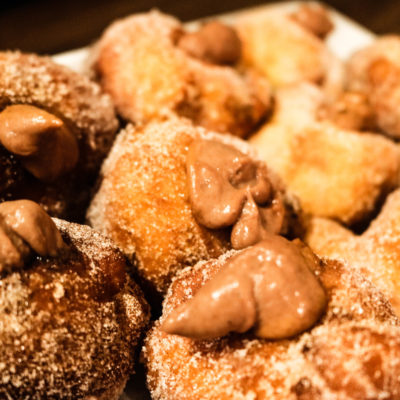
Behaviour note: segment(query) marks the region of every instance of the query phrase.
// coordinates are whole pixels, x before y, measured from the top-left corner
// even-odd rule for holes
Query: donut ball
[[[164,294],[172,278],[178,270],[202,260],[217,257],[232,247],[244,247],[261,239],[266,231],[277,233],[290,233],[291,229],[301,227],[298,203],[286,192],[279,179],[265,164],[259,161],[256,154],[246,142],[234,136],[218,134],[193,125],[189,120],[172,118],[161,122],[155,122],[138,127],[129,126],[119,134],[114,146],[102,168],[99,188],[93,199],[88,211],[87,217],[90,224],[111,237],[130,259],[137,259],[136,270],[153,293]],[[213,183],[209,187],[205,184],[210,178]]]
[[[241,52],[241,42],[235,29],[216,21],[201,26],[197,31],[186,31],[180,22],[171,16],[154,11],[147,13],[133,15],[113,23],[103,34],[93,52],[93,69],[98,80],[106,92],[110,94],[120,115],[125,119],[135,123],[146,122],[167,114],[172,114],[190,118],[195,124],[221,132],[228,132],[241,137],[247,136],[267,115],[271,107],[271,96],[268,82],[253,70],[236,68]]]
[[[0,204],[0,341],[0,397],[18,399],[28,398],[77,399],[119,399],[128,378],[133,371],[135,350],[140,336],[148,320],[148,306],[139,288],[126,273],[126,259],[110,240],[86,226],[50,218],[38,204],[27,200],[19,200]]]
[[[259,326],[241,333],[235,332],[208,339],[200,339],[165,332],[164,323],[179,309],[195,299],[222,271],[231,260],[248,250],[240,250],[227,253],[215,260],[199,263],[194,267],[181,271],[171,285],[163,305],[163,314],[148,333],[142,353],[142,359],[147,369],[147,382],[153,399],[187,400],[192,399],[266,399],[277,400],[332,399],[337,400],[389,398],[397,398],[400,393],[400,358],[399,322],[385,296],[363,276],[357,271],[334,260],[321,260],[308,264],[318,278],[327,296],[327,307],[321,319],[306,331],[292,337],[270,340],[259,336]],[[248,310],[243,307],[237,310],[237,318],[246,319]],[[211,317],[216,314],[212,306],[204,304]],[[285,318],[285,310],[280,314],[276,311],[274,318]],[[223,297],[226,293],[221,289],[218,294]],[[198,312],[198,319],[204,318],[204,314]],[[220,321],[215,319],[215,325],[220,326]],[[255,283],[254,291],[260,290]],[[220,301],[215,295],[214,302]],[[264,290],[273,290],[267,286]],[[225,289],[234,290],[233,286]]]
[[[94,183],[102,160],[109,150],[114,139],[118,124],[110,98],[101,92],[100,87],[86,78],[62,66],[55,64],[50,58],[16,52],[0,52],[0,202],[19,199],[30,199],[39,203],[50,215],[76,221],[82,220],[90,197],[90,188]]]

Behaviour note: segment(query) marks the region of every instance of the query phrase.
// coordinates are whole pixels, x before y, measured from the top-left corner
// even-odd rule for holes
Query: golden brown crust
[[[134,122],[147,122],[154,118],[169,112],[190,118],[197,124],[216,131],[227,132],[240,136],[246,136],[265,115],[270,106],[270,91],[266,82],[253,74],[242,76],[231,67],[209,64],[191,56],[177,46],[176,41],[183,29],[179,21],[169,16],[154,11],[149,13],[134,15],[113,23],[102,36],[96,48],[97,59],[94,68],[104,89],[112,96],[118,111],[124,118]]]
[[[305,211],[313,215],[332,218],[349,225],[362,221],[373,213],[375,208],[388,192],[398,185],[398,176],[400,169],[400,154],[396,145],[391,141],[379,135],[371,133],[362,133],[352,130],[346,130],[337,126],[331,121],[319,121],[317,117],[319,108],[324,101],[324,96],[317,87],[305,83],[300,85],[294,85],[278,91],[276,98],[276,110],[271,121],[262,127],[250,140],[260,153],[264,160],[279,174],[289,190],[298,196]]]
[[[379,215],[372,222],[367,230],[359,237],[333,221],[319,218],[313,219],[307,233],[306,239],[315,252],[323,256],[343,260],[358,269],[372,280],[377,287],[389,298],[398,315],[400,315],[400,230],[398,221],[400,217],[400,190],[396,190],[387,199]]]
[[[271,341],[256,339],[251,333],[231,335],[216,340],[198,341],[166,334],[159,329],[160,322],[176,307],[190,297],[218,271],[223,261],[235,253],[228,253],[218,260],[200,263],[193,268],[184,270],[172,284],[165,301],[163,315],[148,334],[141,356],[148,370],[148,384],[154,399],[232,399],[267,398],[273,400],[289,399],[338,400],[377,398],[388,393],[388,398],[396,398],[400,393],[400,361],[399,323],[386,299],[373,285],[357,272],[335,261],[324,261],[316,270],[328,294],[329,302],[327,313],[321,322],[310,331],[291,340]]]
[[[341,90],[344,84],[344,68],[341,61],[336,58],[327,48],[324,42],[310,31],[300,24],[285,10],[271,10],[261,11],[257,10],[253,12],[244,13],[243,17],[238,17],[235,23],[243,43],[243,57],[242,61],[244,65],[255,68],[266,76],[274,86],[279,87],[306,81],[321,85],[329,94],[334,95]]]
[[[200,260],[217,257],[230,248],[229,237],[229,230],[209,230],[198,224],[193,216],[189,199],[186,171],[186,158],[189,144],[195,139],[209,138],[233,145],[243,152],[254,156],[254,153],[246,143],[229,135],[216,134],[194,126],[186,119],[171,119],[164,122],[155,122],[142,127],[129,126],[119,134],[113,148],[102,169],[102,180],[99,190],[95,196],[88,211],[88,219],[92,226],[108,234],[129,257],[136,255],[138,261],[137,268],[140,275],[150,282],[154,289],[161,293],[165,292],[172,277],[177,271],[188,265],[193,265]],[[285,203],[289,205],[289,200],[285,197]]]
[[[137,266],[139,273],[152,283],[157,291],[163,292],[167,287],[172,277],[182,266],[191,265],[202,259],[220,255],[227,249],[229,236],[220,231],[212,232],[196,223],[189,204],[185,167],[187,147],[198,132],[188,123],[177,124],[173,122],[153,124],[144,128],[129,126],[119,134],[114,146],[102,169],[102,183],[88,211],[88,218],[91,225],[109,235],[130,258],[137,257],[138,262]]]
[[[0,338],[2,345],[0,349],[0,396],[6,398],[52,398],[75,399],[93,396],[97,398],[118,399],[132,370],[134,353],[140,335],[148,320],[148,307],[138,286],[126,276],[124,257],[108,239],[87,227],[58,220],[54,220],[69,248],[69,252],[62,257],[56,259],[36,258],[25,270],[4,275],[0,278]]]
[[[0,111],[11,104],[29,104],[46,110],[61,119],[78,139],[80,157],[77,165],[73,171],[51,185],[41,182],[29,174],[18,161],[0,145],[0,201],[22,198],[29,198],[40,203],[51,215],[79,219],[84,212],[89,196],[88,188],[92,185],[100,164],[112,144],[118,125],[110,98],[102,93],[99,86],[86,78],[62,66],[55,64],[50,58],[16,52],[0,52]]]
[[[343,91],[334,101],[326,102],[323,104],[318,112],[319,119],[331,121],[333,123],[337,126],[346,130],[361,131],[371,131],[376,130],[375,117],[368,97],[365,93],[350,91]]]
[[[361,49],[353,54],[346,64],[347,80],[348,86],[354,90],[360,91],[365,93],[368,92],[370,84],[369,68],[374,61],[384,58],[394,64],[400,66],[400,38],[396,35],[385,35],[376,39],[372,44]]]
[[[99,162],[111,145],[118,125],[110,98],[101,92],[100,87],[83,76],[76,73],[63,66],[54,63],[50,58],[16,52],[1,52],[0,57],[0,110],[11,104],[31,104],[46,110],[62,119],[83,142],[86,150],[85,163],[93,163],[97,166]]]
[[[399,83],[400,73],[400,36],[394,35],[387,35],[378,38],[370,45],[360,50],[354,54],[347,63],[348,81],[348,85],[350,89],[361,91],[367,95],[372,107],[377,126],[384,133],[396,139],[400,138],[400,113],[398,109],[398,105],[400,97],[400,87]]]

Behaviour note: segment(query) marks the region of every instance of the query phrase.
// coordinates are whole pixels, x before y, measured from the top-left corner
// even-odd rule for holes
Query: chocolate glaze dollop
[[[195,58],[217,65],[232,64],[238,62],[241,56],[242,46],[241,41],[235,29],[227,25],[217,21],[213,21],[203,25],[197,32],[184,32],[180,37],[177,44],[183,51]]]
[[[285,219],[285,208],[281,194],[274,187],[271,181],[269,172],[265,164],[255,160],[231,146],[212,140],[197,140],[192,143],[189,149],[187,159],[187,170],[190,202],[194,216],[198,223],[210,229],[218,229],[232,226],[231,240],[232,248],[240,249],[256,243],[264,238],[270,233],[279,233],[283,227]]]
[[[10,152],[16,155],[23,165],[25,169],[38,179],[45,182],[51,182],[74,168],[78,161],[79,153],[77,140],[73,133],[66,127],[63,121],[54,115],[44,110],[34,106],[25,104],[7,106],[0,114],[0,144]]]
[[[0,204],[0,273],[7,270],[15,270],[23,267],[32,255],[36,254],[44,257],[49,256],[54,257],[58,255],[66,246],[58,230],[53,221],[45,211],[37,204],[29,200],[19,200],[6,202]]]
[[[215,276],[196,292],[192,298],[173,311],[162,323],[161,329],[167,333],[180,335],[196,339],[211,339],[220,337],[232,332],[243,333],[253,328],[256,336],[267,339],[280,339],[292,337],[312,327],[321,316],[327,306],[327,296],[320,282],[313,272],[313,264],[320,262],[307,248],[295,242],[291,242],[280,236],[270,234],[267,239],[231,257]]]
[[[326,36],[334,29],[334,25],[326,8],[318,4],[314,3],[310,4],[305,3],[300,6],[298,10],[290,15],[292,19],[304,28],[313,34],[321,39],[325,39]]]

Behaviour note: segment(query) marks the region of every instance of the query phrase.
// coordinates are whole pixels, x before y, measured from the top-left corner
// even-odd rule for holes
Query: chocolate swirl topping
[[[227,262],[214,277],[198,290],[194,297],[173,311],[162,323],[161,329],[168,333],[181,335],[196,339],[212,339],[234,332],[243,333],[254,327],[255,336],[268,339],[281,339],[294,336],[312,327],[324,312],[327,302],[326,294],[318,279],[312,271],[314,263],[320,262],[307,248],[276,235],[269,235],[268,239],[233,256]]]
[[[266,237],[270,233],[279,233],[284,225],[285,209],[281,195],[272,185],[267,167],[264,163],[252,159],[235,148],[216,141],[208,140],[199,140],[192,143],[189,149],[187,160],[187,168],[189,187],[189,193],[193,214],[199,224],[211,229],[217,229],[232,226],[231,240],[233,248],[240,249],[256,243]]]
[[[49,256],[56,257],[65,246],[61,236],[53,221],[43,209],[37,204],[29,200],[20,200],[5,202],[0,204],[0,273],[6,270],[11,270],[22,268],[34,253],[44,257]]]
[[[37,107],[29,105],[12,105],[4,109],[0,114],[0,144],[10,152],[14,154],[18,157],[25,168],[34,176],[41,181],[50,182],[74,168],[78,160],[79,153],[77,139],[69,129],[65,126],[64,122],[54,115]]]

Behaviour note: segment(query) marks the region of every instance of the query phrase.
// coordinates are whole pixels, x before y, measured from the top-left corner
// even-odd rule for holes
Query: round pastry
[[[0,203],[0,342],[0,397],[10,399],[41,398],[74,399],[118,399],[133,368],[134,352],[140,335],[148,320],[148,307],[139,288],[126,274],[126,260],[118,249],[106,238],[88,227],[56,219],[52,220],[38,204],[27,200]]]
[[[195,32],[186,32],[178,20],[155,11],[144,14],[134,15],[114,23],[105,31],[96,48],[94,70],[105,91],[111,95],[118,111],[122,117],[133,122],[145,122],[169,112],[190,118],[194,123],[219,132],[227,132],[243,137],[250,133],[265,116],[270,107],[270,90],[266,81],[251,71],[240,73],[232,67],[240,59],[241,43],[234,29],[218,22],[213,22],[205,25]]]
[[[400,230],[398,222],[400,217],[400,189],[397,189],[388,196],[379,214],[371,222],[367,229],[360,235],[355,234],[335,221],[322,218],[311,218],[305,239],[315,252],[321,256],[342,260],[360,271],[366,276],[387,296],[396,312],[400,316]]]
[[[98,85],[62,66],[56,64],[49,58],[15,52],[0,52],[0,202],[8,200],[27,198],[38,202],[50,215],[75,220],[82,219],[89,200],[90,188],[94,182],[102,160],[107,153],[113,141],[118,125],[111,101],[107,95],[102,94]]]
[[[353,88],[362,92],[368,92],[370,89],[370,72],[370,68],[375,61],[381,60],[385,59],[395,65],[400,66],[400,37],[396,35],[386,35],[378,38],[369,45],[359,50],[352,55],[346,64],[348,76],[348,84]]]
[[[348,86],[353,90],[357,90],[365,93],[371,104],[374,115],[376,125],[383,132],[396,139],[400,138],[400,113],[398,109],[398,104],[400,97],[400,36],[396,35],[389,35],[378,38],[370,45],[356,52],[349,60],[347,64],[348,78]]]
[[[262,239],[266,232],[289,233],[292,228],[300,228],[300,223],[294,221],[297,203],[287,195],[278,178],[256,156],[247,143],[240,139],[207,131],[184,119],[172,119],[162,122],[156,122],[134,128],[131,124],[119,134],[113,147],[102,168],[100,186],[89,208],[87,217],[92,226],[110,236],[130,259],[137,259],[137,271],[158,294],[165,292],[174,274],[185,266],[194,265],[197,261],[219,256],[228,249],[245,247]]]
[[[326,109],[326,97],[320,89],[308,83],[297,84],[277,90],[275,111],[270,121],[260,128],[249,140],[259,152],[268,165],[276,171],[290,190],[298,197],[305,212],[315,216],[331,218],[350,226],[365,223],[374,213],[388,193],[398,186],[400,167],[400,155],[398,146],[390,140],[381,135],[370,132],[361,132],[357,130],[368,121],[368,107],[364,108],[361,97],[356,95],[351,100],[350,93],[342,98],[343,105],[348,112],[346,117],[332,104],[330,109]],[[343,119],[338,120],[337,114],[342,114]],[[340,107],[339,101],[335,106]],[[325,111],[325,116],[320,114]]]
[[[275,237],[243,250],[230,252],[215,260],[199,263],[194,267],[182,270],[172,284],[164,301],[163,314],[148,334],[141,354],[148,371],[147,381],[153,399],[204,399],[335,400],[397,398],[400,393],[400,325],[388,301],[372,284],[356,271],[335,261],[321,261],[306,247],[298,241],[290,242],[282,238]]]
[[[280,87],[305,81],[320,85],[330,96],[335,97],[343,89],[345,73],[343,63],[333,54],[329,50],[323,40],[333,28],[329,13],[322,7],[316,4],[307,3],[297,7],[291,14],[284,8],[268,8],[262,11],[258,10],[246,12],[236,18],[235,25],[242,41],[242,64],[248,67],[254,68],[268,78],[273,86]]]

